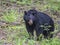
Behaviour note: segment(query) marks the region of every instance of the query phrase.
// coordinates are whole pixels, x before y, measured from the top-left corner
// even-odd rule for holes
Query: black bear
[[[27,31],[30,36],[30,33],[33,37],[35,35],[33,33],[35,29],[36,33],[37,39],[40,39],[38,38],[40,35],[41,34],[45,35],[44,36],[44,38],[49,38],[47,37],[52,38],[53,36],[54,35],[50,33],[54,31],[54,22],[51,17],[46,14],[42,12],[40,12],[34,9],[30,9],[32,10],[24,11],[24,17],[23,15],[24,19],[25,22]]]

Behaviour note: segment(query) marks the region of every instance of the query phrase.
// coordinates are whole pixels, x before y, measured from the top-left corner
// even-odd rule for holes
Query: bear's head
[[[34,22],[36,17],[34,16],[38,13],[37,12],[36,10],[30,10],[28,11],[24,11],[24,18],[25,22],[26,22],[30,25],[32,25]]]

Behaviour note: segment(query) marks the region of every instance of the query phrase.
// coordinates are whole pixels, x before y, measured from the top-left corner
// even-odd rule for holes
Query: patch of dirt
[[[14,45],[11,43],[6,42],[7,38],[7,33],[4,29],[0,29],[0,40],[3,40],[2,45]]]
[[[5,31],[1,29],[0,30],[0,40],[4,39],[5,40],[7,35]]]
[[[12,45],[14,44],[5,43],[2,45]]]
[[[57,32],[57,36],[60,40],[60,31],[58,34]]]

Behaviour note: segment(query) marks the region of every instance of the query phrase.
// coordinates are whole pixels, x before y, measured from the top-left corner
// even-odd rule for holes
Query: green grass
[[[41,41],[40,40],[38,44],[41,45],[60,45],[60,39],[56,38],[52,39],[49,40],[45,39]],[[36,45],[34,44],[38,42],[39,41],[30,40],[26,41],[28,40],[25,38],[23,39],[17,39],[17,40],[16,44],[19,45],[27,44],[30,45]],[[27,43],[24,42],[28,41],[27,42]]]
[[[10,2],[14,2],[19,5],[27,5],[27,4],[30,5],[32,0],[17,0],[19,1],[14,0],[10,0]],[[27,2],[28,3],[26,3],[26,2]]]
[[[5,20],[7,22],[13,22],[17,20],[17,15],[18,17],[17,11],[13,10],[9,10],[11,11],[5,11],[7,12],[3,13],[3,20]]]
[[[46,40],[48,39],[43,40],[39,43],[41,43],[41,45],[60,45],[60,39],[56,38],[52,38],[54,39]]]

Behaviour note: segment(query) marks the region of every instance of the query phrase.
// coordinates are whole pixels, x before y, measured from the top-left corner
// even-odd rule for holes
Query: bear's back
[[[52,21],[52,18],[46,14],[41,12],[38,12],[36,16],[41,22],[50,23],[48,22]]]

